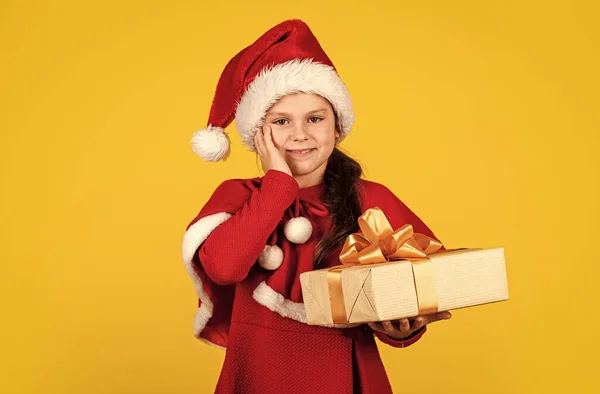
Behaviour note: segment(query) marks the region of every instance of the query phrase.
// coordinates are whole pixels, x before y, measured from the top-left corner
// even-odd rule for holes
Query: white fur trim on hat
[[[191,140],[192,146],[192,150],[203,159],[210,162],[216,162],[228,157],[230,149],[230,141],[228,136],[221,127],[214,127],[210,125],[209,126],[200,130],[195,132]]]
[[[295,59],[262,70],[249,85],[246,91],[241,98],[236,111],[236,127],[244,144],[254,151],[254,134],[263,123],[266,112],[282,97],[289,94],[300,92],[318,94],[329,101],[337,115],[340,126],[340,137],[337,142],[341,142],[349,133],[353,125],[355,116],[350,95],[345,85],[334,68],[328,65],[316,62],[311,59]]]
[[[289,220],[284,226],[284,233],[286,238],[291,242],[298,244],[303,244],[311,238],[312,232],[312,224],[307,218],[303,217],[297,217]]]
[[[260,254],[258,258],[258,262],[261,267],[268,270],[274,270],[278,269],[281,265],[283,261],[283,252],[280,247],[276,245],[271,246],[267,244]]]
[[[194,320],[194,335],[198,338],[213,314],[213,304],[203,288],[202,280],[196,271],[196,268],[193,262],[193,258],[198,248],[218,226],[230,218],[232,215],[226,212],[221,212],[202,218],[190,226],[184,235],[182,245],[182,256],[186,270],[193,282],[196,293],[201,302],[201,306],[197,309]]]

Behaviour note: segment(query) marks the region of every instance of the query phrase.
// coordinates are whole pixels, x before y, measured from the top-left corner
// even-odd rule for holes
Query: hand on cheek
[[[277,148],[273,140],[272,131],[270,126],[266,125],[262,127],[262,129],[255,134],[254,139],[255,146],[260,159],[263,170],[265,173],[272,169],[286,173],[291,176],[292,174],[288,165],[281,153]]]

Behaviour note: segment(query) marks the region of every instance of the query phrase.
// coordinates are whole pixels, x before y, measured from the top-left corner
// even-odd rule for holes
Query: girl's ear
[[[335,121],[334,119],[335,130],[335,133],[334,133],[336,141],[340,138],[340,130],[342,130],[341,126],[339,122],[339,118],[335,112],[334,110]]]

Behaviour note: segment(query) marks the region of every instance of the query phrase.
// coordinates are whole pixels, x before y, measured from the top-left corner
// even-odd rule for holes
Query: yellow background
[[[380,348],[394,390],[406,393],[597,393],[598,316],[596,309],[600,255],[598,251],[599,89],[599,11],[594,1],[419,2],[411,1],[369,1],[356,6],[346,1],[188,1],[61,1],[0,1],[0,129],[2,302],[0,392],[11,393],[200,393],[213,391],[225,353],[194,340],[191,323],[197,300],[180,258],[180,243],[185,227],[223,178],[258,176],[256,157],[243,148],[233,126],[228,129],[233,138],[232,158],[225,163],[209,164],[194,156],[188,141],[195,130],[205,126],[217,78],[230,57],[280,20],[297,16],[307,21],[340,71],[354,98],[357,123],[343,147],[364,164],[368,178],[386,184],[428,224],[448,247],[505,247],[511,301],[457,311],[451,321],[435,323],[421,342],[407,349]]]

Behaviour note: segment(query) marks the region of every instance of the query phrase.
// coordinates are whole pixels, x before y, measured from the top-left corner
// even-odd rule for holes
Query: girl
[[[401,320],[342,327],[310,326],[306,322],[299,277],[305,271],[339,265],[339,256],[345,237],[358,230],[357,219],[366,209],[379,206],[395,229],[409,222],[415,231],[436,238],[425,224],[385,186],[361,179],[361,166],[336,147],[351,131],[354,115],[349,94],[331,62],[306,24],[296,19],[277,25],[235,56],[227,65],[219,81],[210,114],[208,127],[195,133],[192,141],[194,151],[207,161],[218,161],[229,156],[229,140],[223,130],[234,118],[243,143],[259,155],[265,175],[259,178],[227,180],[221,184],[188,227],[183,240],[183,258],[199,299],[194,325],[196,338],[227,349],[223,368],[216,389],[217,393],[390,393],[391,389],[373,336],[391,346],[406,347],[420,339],[429,323],[451,317],[448,312]]]

